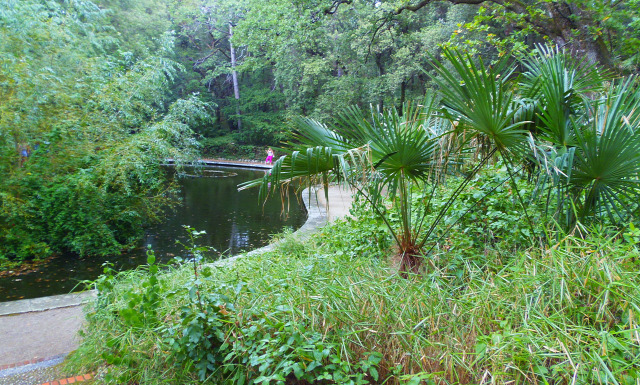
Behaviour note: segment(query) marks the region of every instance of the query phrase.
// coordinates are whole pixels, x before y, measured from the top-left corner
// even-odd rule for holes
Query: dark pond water
[[[177,239],[187,244],[188,238],[182,225],[188,225],[198,230],[203,230],[207,233],[199,238],[198,244],[211,246],[228,256],[260,247],[268,243],[272,234],[279,233],[286,227],[298,228],[306,221],[306,212],[295,199],[291,199],[287,217],[282,215],[280,201],[276,199],[268,201],[264,207],[258,204],[258,190],[254,189],[237,192],[237,184],[264,176],[264,171],[234,168],[207,167],[200,173],[205,177],[186,177],[178,178],[181,188],[182,205],[172,212],[163,223],[147,229],[144,237],[137,248],[125,254],[99,258],[80,258],[65,256],[54,258],[32,270],[22,274],[0,278],[0,302],[26,298],[68,293],[82,280],[93,280],[102,273],[102,264],[107,261],[113,263],[116,269],[125,270],[146,263],[146,247],[151,245],[159,262],[167,262],[176,257],[185,256],[184,248],[176,243]]]

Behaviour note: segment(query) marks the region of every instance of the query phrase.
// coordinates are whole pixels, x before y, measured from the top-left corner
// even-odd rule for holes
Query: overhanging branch
[[[328,7],[324,8],[324,14],[329,15],[331,15],[335,13],[338,9],[341,4],[350,4],[354,1],[352,0],[334,0],[332,4]]]
[[[415,12],[428,5],[439,0],[422,0],[415,4],[408,4],[398,8],[393,12],[396,15],[400,15],[404,10]],[[450,3],[455,4],[475,4],[475,5],[484,3],[490,0],[446,0]]]

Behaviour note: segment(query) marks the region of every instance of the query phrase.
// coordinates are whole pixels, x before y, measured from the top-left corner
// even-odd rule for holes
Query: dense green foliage
[[[347,105],[399,106],[405,101],[420,97],[433,85],[429,77],[431,56],[439,57],[442,45],[459,47],[481,55],[487,62],[502,57],[523,57],[538,43],[551,42],[565,48],[577,56],[620,72],[635,73],[638,68],[637,45],[639,6],[637,1],[617,1],[609,6],[602,2],[589,2],[581,0],[508,2],[503,0],[485,1],[424,1],[387,0],[376,2],[357,0],[292,1],[226,0],[147,0],[134,2],[126,0],[101,0],[96,3],[108,10],[108,21],[121,33],[123,50],[139,54],[157,49],[159,37],[166,31],[175,31],[177,40],[176,60],[185,67],[172,89],[172,97],[181,97],[197,91],[204,100],[216,103],[216,122],[212,125],[202,125],[193,128],[205,138],[233,134],[238,144],[274,145],[291,126],[288,118],[300,114],[328,122],[335,111]]]
[[[555,1],[535,0],[513,2],[501,0],[412,1],[400,0],[367,1],[359,0],[290,1],[232,0],[146,1],[133,8],[128,2],[104,1],[105,6],[113,9],[117,21],[132,20],[129,36],[141,38],[143,30],[148,35],[169,21],[178,38],[178,59],[187,69],[176,89],[177,94],[196,90],[218,104],[217,124],[199,130],[205,137],[232,131],[238,143],[273,144],[290,125],[288,118],[301,114],[329,123],[334,112],[348,105],[400,106],[404,101],[420,97],[433,85],[429,77],[431,56],[439,57],[442,45],[459,47],[481,55],[486,62],[502,57],[523,57],[538,43],[551,43],[561,46],[578,57],[620,72],[635,73],[638,68],[638,37],[639,3],[634,0],[608,2],[576,0]],[[150,23],[149,16],[157,14],[158,23]],[[237,87],[233,78],[236,71]]]
[[[464,242],[476,239],[473,222],[457,225],[449,245],[436,253],[425,274],[404,280],[396,274],[397,265],[385,257],[390,240],[371,211],[361,206],[353,212],[359,217],[328,227],[312,241],[302,242],[286,236],[273,252],[239,259],[232,263],[201,266],[192,262],[156,277],[144,268],[109,278],[110,285],[99,284],[98,300],[88,313],[89,327],[84,343],[69,363],[77,370],[99,370],[103,383],[259,383],[321,383],[356,384],[372,383],[477,384],[489,379],[495,383],[610,383],[631,384],[636,380],[640,345],[635,332],[640,312],[640,277],[637,271],[638,248],[634,244],[595,235],[588,241],[569,236],[558,243],[527,250],[507,237],[497,242]],[[134,298],[143,298],[154,284],[165,300],[152,303],[155,314],[150,323],[134,323],[126,314]],[[500,209],[509,212],[519,209],[514,194],[504,191]],[[511,227],[519,220],[504,217]],[[133,302],[140,310],[148,302]]]
[[[181,69],[179,64],[169,59],[174,39],[168,35],[163,36],[154,55],[138,57],[119,51],[116,33],[106,22],[104,12],[93,3],[80,1],[66,3],[30,1],[7,1],[0,4],[0,154],[0,259],[10,258],[43,257],[52,252],[69,251],[82,255],[117,253],[137,238],[143,226],[156,218],[161,208],[171,202],[165,171],[158,166],[166,158],[181,160],[193,158],[195,145],[190,127],[194,121],[208,119],[208,106],[194,96],[173,101],[168,98],[171,83]]]

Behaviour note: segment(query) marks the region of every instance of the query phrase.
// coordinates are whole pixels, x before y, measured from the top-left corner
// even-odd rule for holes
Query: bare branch
[[[230,59],[229,55],[223,50],[219,48],[213,48],[215,49],[211,50],[209,54],[203,57],[196,59],[192,59],[194,62],[193,67],[194,69],[203,64],[210,58],[214,56],[218,52],[225,56],[228,59]]]
[[[334,0],[332,5],[324,9],[324,14],[329,15],[331,15],[335,13],[338,9],[341,4],[350,4],[354,1],[352,0]]]

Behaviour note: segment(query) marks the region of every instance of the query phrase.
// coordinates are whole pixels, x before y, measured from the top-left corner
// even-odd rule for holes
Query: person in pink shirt
[[[273,164],[274,153],[272,149],[269,147],[267,151],[267,157],[265,161],[266,164]]]

